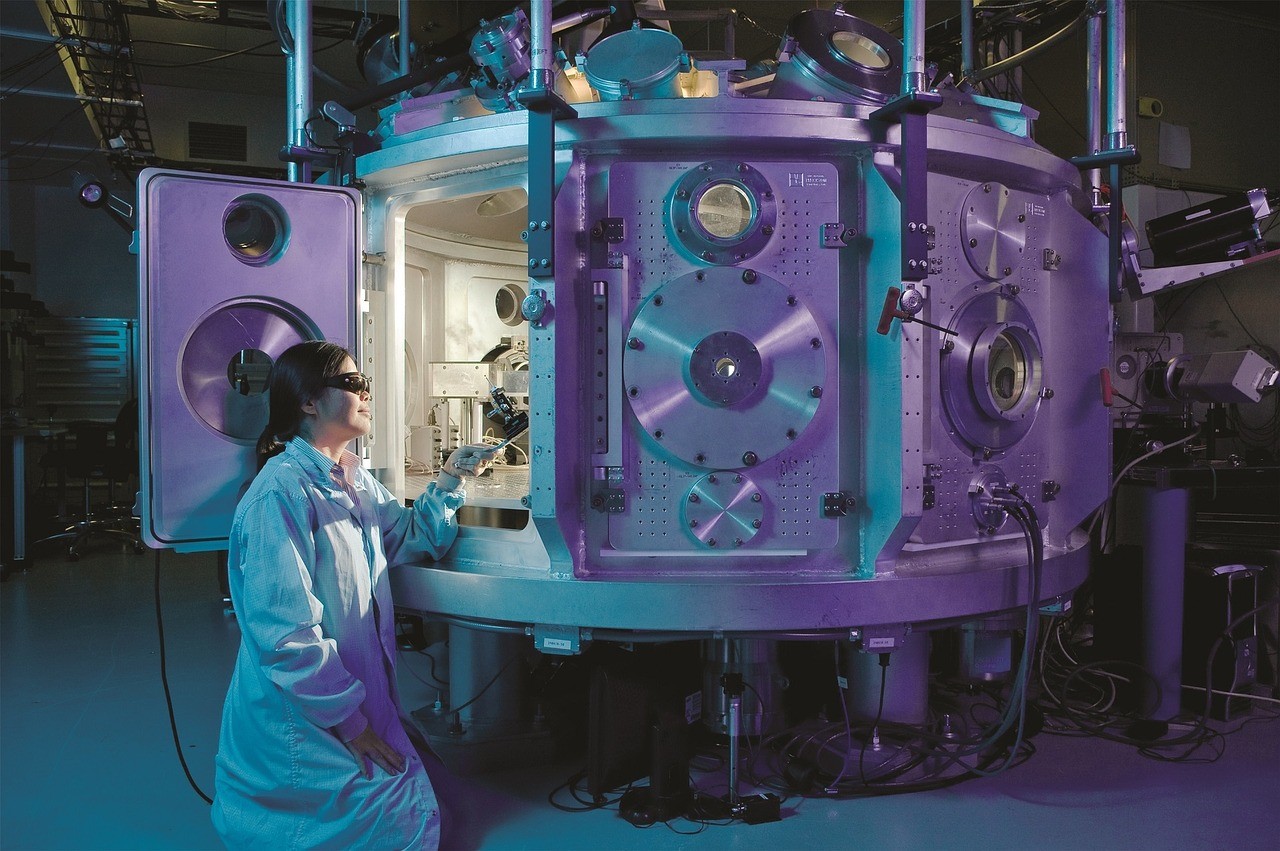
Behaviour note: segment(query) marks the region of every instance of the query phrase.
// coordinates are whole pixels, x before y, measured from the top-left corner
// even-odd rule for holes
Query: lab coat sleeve
[[[245,506],[235,531],[238,556],[230,568],[242,572],[242,599],[235,602],[244,639],[256,653],[261,672],[276,685],[307,720],[320,727],[330,729],[345,742],[363,732],[368,723],[360,709],[365,696],[365,686],[344,667],[335,641],[322,632],[323,606],[313,592],[313,577],[317,561],[310,502],[303,496],[269,491]]]
[[[406,507],[380,483],[369,476],[370,491],[374,498],[383,538],[383,546],[388,564],[392,566],[417,560],[424,554],[437,561],[451,546],[458,534],[456,513],[465,500],[463,490],[446,488],[439,480],[432,482],[416,500],[411,509]]]

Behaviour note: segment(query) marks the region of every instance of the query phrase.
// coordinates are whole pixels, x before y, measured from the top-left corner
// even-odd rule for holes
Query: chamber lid
[[[860,98],[886,102],[898,93],[902,64],[902,47],[900,41],[884,30],[858,18],[838,10],[810,9],[796,16],[787,28],[796,45],[792,60],[800,63],[824,82]]]
[[[642,28],[629,30],[606,37],[590,48],[586,64],[586,74],[591,84],[597,88],[615,89],[625,80],[633,90],[662,83],[679,72],[683,45],[678,37],[662,29]]]

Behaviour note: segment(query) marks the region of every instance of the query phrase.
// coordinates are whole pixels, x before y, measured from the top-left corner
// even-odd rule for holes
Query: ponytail
[[[291,346],[273,363],[267,382],[267,391],[269,395],[269,419],[256,445],[259,471],[273,457],[283,451],[287,442],[298,434],[304,420],[302,407],[308,400],[316,398],[322,391],[326,380],[339,374],[345,360],[351,356],[347,350],[336,344],[323,341],[308,341]]]

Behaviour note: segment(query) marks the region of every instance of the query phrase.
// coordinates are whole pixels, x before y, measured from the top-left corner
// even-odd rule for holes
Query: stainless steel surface
[[[287,135],[287,144],[297,148],[310,148],[307,132],[306,123],[311,116],[312,108],[312,81],[313,71],[312,46],[313,42],[311,5],[309,0],[283,0],[292,49],[286,49],[288,69],[286,96],[289,104]],[[310,163],[287,162],[288,179],[292,182],[310,182]]]
[[[139,183],[140,362],[141,501],[144,537],[152,547],[225,548],[235,505],[257,469],[253,445],[263,423],[263,395],[245,395],[230,368],[248,350],[274,358],[300,339],[320,338],[354,346],[357,317],[359,196],[352,190],[303,184],[153,170],[143,171]],[[253,207],[275,210],[275,219],[260,219],[262,239],[229,225],[229,215]]]
[[[1106,46],[1108,82],[1106,97],[1106,111],[1107,117],[1106,136],[1107,148],[1114,151],[1123,148],[1128,144],[1127,119],[1128,92],[1127,88],[1126,11],[1126,0],[1107,0],[1106,5],[1107,15]]]

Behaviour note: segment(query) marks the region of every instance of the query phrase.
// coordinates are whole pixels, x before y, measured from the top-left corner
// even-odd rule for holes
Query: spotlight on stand
[[[71,186],[81,204],[90,208],[102,208],[120,225],[126,230],[131,232],[135,229],[133,205],[111,193],[103,181],[89,173],[73,172]]]
[[[76,192],[78,199],[84,206],[94,208],[102,206],[107,202],[108,194],[107,190],[103,183],[92,176],[76,172],[73,177],[72,186]]]

